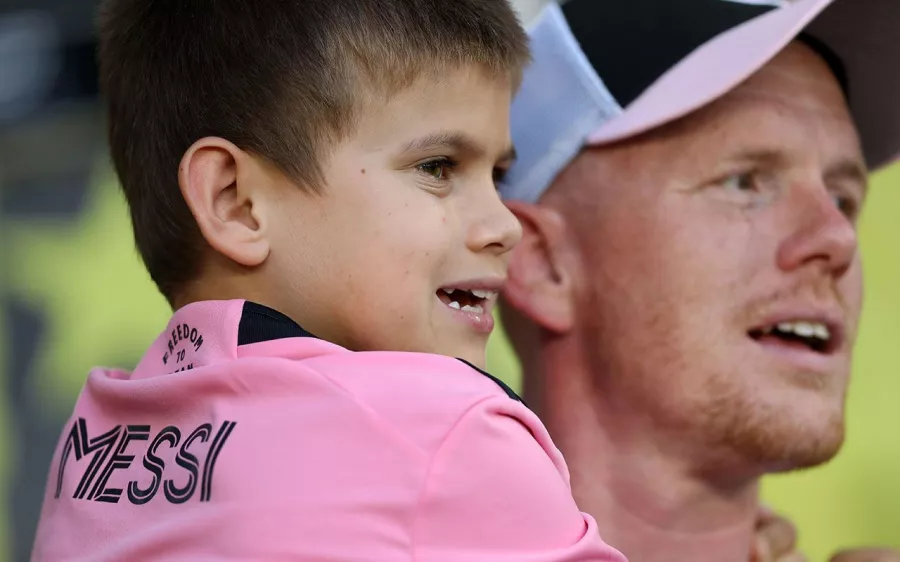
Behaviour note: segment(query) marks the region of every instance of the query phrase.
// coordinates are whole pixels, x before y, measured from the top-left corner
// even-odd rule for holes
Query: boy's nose
[[[470,250],[478,253],[486,251],[501,255],[513,249],[522,238],[522,227],[518,220],[513,214],[502,202],[497,192],[494,191],[483,207],[479,219],[473,222],[468,233],[467,244]]]

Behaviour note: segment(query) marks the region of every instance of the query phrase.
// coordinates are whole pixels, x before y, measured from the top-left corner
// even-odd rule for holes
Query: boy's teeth
[[[456,301],[452,301],[447,305],[450,307],[459,310],[461,309],[461,305],[457,302]]]
[[[469,312],[481,313],[483,312],[483,308],[479,305],[466,305],[461,308],[462,311]]]
[[[476,297],[482,299],[488,299],[493,297],[496,293],[495,291],[483,290],[472,290],[471,293]]]
[[[477,289],[469,290],[449,288],[442,289],[448,296],[452,296],[457,291],[461,292],[468,293],[473,296],[480,299],[489,299],[493,298],[497,295],[497,291],[491,290],[483,290]]]

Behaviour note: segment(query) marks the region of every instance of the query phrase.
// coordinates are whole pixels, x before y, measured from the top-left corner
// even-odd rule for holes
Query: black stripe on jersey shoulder
[[[238,346],[247,345],[280,339],[300,337],[316,338],[316,336],[308,332],[287,316],[277,311],[262,305],[248,301],[243,304],[242,314],[238,329]],[[501,380],[463,359],[457,359],[497,384],[510,398],[519,402],[528,407],[520,396]]]
[[[460,361],[494,382],[512,399],[519,402],[528,407],[524,400],[513,390],[501,380],[467,361],[463,359],[457,358]]]
[[[287,338],[304,337],[317,337],[306,331],[291,319],[283,314],[265,306],[252,302],[246,301],[243,306],[242,314],[238,329],[238,345],[246,345]]]

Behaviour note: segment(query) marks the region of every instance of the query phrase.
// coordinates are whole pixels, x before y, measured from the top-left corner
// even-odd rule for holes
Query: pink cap
[[[535,202],[585,145],[601,145],[629,138],[683,117],[721,97],[751,76],[796,38],[812,43],[835,59],[827,61],[846,83],[851,108],[869,165],[875,170],[892,162],[900,155],[900,76],[900,45],[895,34],[900,25],[900,3],[896,0],[692,0],[686,3],[669,0],[629,0],[625,2],[600,2],[593,0],[569,0],[563,7],[551,2],[529,31],[534,62],[526,71],[522,87],[513,104],[511,127],[519,158],[500,186],[504,198]]]

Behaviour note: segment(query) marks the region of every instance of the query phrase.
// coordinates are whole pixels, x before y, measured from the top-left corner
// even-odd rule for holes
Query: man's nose
[[[818,266],[834,277],[841,277],[853,263],[858,247],[858,239],[855,225],[838,207],[824,185],[802,187],[793,191],[791,195],[791,204],[797,209],[790,214],[795,223],[790,235],[781,245],[778,256],[779,267],[787,272],[806,266]]]

